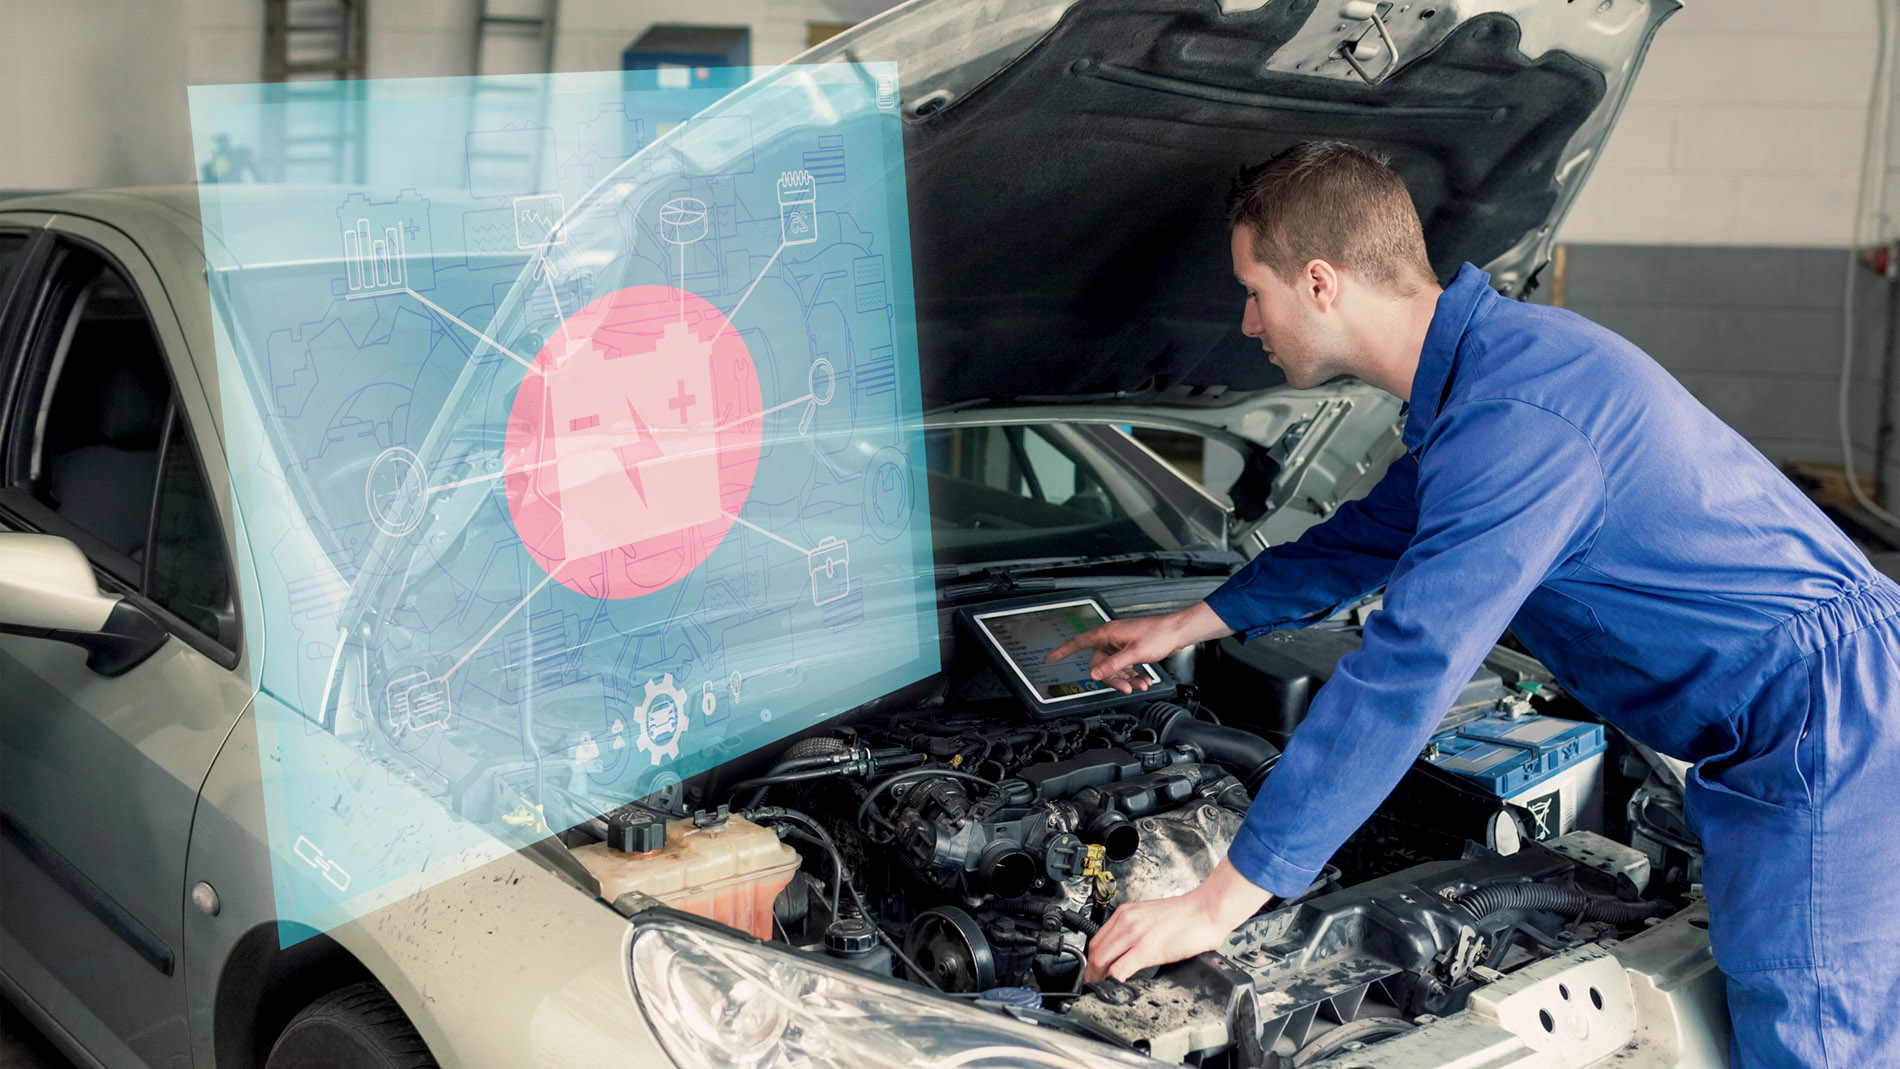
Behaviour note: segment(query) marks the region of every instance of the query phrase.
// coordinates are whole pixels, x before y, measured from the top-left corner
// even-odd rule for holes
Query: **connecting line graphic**
[[[719,332],[715,334],[708,344],[714,344],[730,329],[739,311],[764,276],[770,269],[787,246],[782,240],[768,261],[744,292],[739,300],[724,316],[725,321]]]
[[[569,562],[563,561],[548,572],[544,578],[453,665],[439,678],[445,682],[458,670],[517,613],[531,601]]]
[[[730,511],[723,514],[735,522],[764,536],[772,539],[805,556],[810,556],[812,551],[798,545],[771,531],[750,522]]]
[[[546,283],[550,297],[557,314],[558,328],[562,336],[565,349],[571,349],[573,344],[568,328],[566,316],[562,310],[558,296],[553,282],[551,269],[545,258],[541,262],[539,270],[541,276]]]
[[[499,479],[511,475],[523,473],[554,465],[559,461],[557,457],[521,466],[501,470],[456,481],[426,488],[425,494],[430,495],[477,483]]]
[[[539,370],[532,363],[415,291],[405,285],[400,289],[393,288],[375,292],[346,295],[345,300],[354,300],[385,296],[397,293],[407,294],[429,308],[522,365],[532,374],[540,374]]]
[[[784,409],[812,401],[815,396],[809,393],[799,397],[742,417],[717,425],[713,428],[715,432],[743,424],[752,420],[758,419]]]

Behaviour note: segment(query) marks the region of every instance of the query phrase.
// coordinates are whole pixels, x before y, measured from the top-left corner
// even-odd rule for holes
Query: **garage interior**
[[[1887,576],[1900,573],[1900,333],[1900,78],[1876,82],[1885,8],[1899,21],[1893,0],[1688,0],[1660,31],[1583,193],[1560,224],[1554,253],[1528,300],[1571,310],[1632,340],[1805,491]],[[0,201],[45,192],[238,180],[344,182],[351,131],[317,131],[194,157],[185,88],[200,85],[446,77],[774,66],[896,6],[886,0],[513,0],[0,0],[0,41],[10,44],[0,84]],[[9,1004],[0,1003],[0,1066],[63,1067],[71,1063]],[[1221,464],[1196,435],[1140,427],[1134,436],[1194,480]]]
[[[1883,203],[1854,220],[1879,40],[1873,0],[1824,0],[1794,13],[1767,0],[1686,6],[1667,23],[1581,197],[1561,226],[1561,248],[1531,299],[1567,306],[1635,341],[1773,461],[1790,465],[1880,553],[1893,533],[1856,503],[1842,474],[1841,368],[1852,330],[1848,425],[1854,468],[1878,504],[1900,469],[1900,440],[1896,435],[1892,276],[1871,266],[1900,224],[1900,136],[1890,131],[1868,169],[1885,175]],[[723,0],[714,8],[655,0],[551,0],[546,3],[186,0],[48,6],[8,0],[3,22],[9,39],[46,42],[10,65],[0,121],[19,147],[0,163],[0,192],[190,183],[210,160],[190,160],[184,86],[291,79],[397,78],[632,69],[667,63],[776,64],[891,6],[878,0]],[[320,141],[280,150],[307,174],[321,175],[330,146]],[[1192,474],[1200,463],[1189,445],[1156,437]],[[1848,248],[1857,249],[1869,267],[1848,271]]]

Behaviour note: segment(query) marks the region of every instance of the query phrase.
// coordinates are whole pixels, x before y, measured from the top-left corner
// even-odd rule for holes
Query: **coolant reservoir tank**
[[[573,854],[601,884],[601,897],[610,903],[628,891],[641,891],[675,908],[724,923],[766,940],[771,937],[774,900],[799,868],[801,856],[770,830],[736,815],[698,825],[691,818],[668,821],[662,848],[637,854],[619,852],[600,842],[572,849]]]

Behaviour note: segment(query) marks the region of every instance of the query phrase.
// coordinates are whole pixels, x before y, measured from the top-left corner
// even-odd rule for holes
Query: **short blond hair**
[[[1340,141],[1312,141],[1299,143],[1264,163],[1244,170],[1234,181],[1227,198],[1228,229],[1248,227],[1253,257],[1290,283],[1311,260],[1323,260],[1392,291],[1407,295],[1437,281],[1427,253],[1417,210],[1404,183],[1383,157]]]

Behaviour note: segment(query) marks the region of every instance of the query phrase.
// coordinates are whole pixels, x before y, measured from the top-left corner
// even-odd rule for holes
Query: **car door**
[[[186,847],[197,796],[214,756],[250,697],[228,542],[228,481],[210,408],[167,293],[151,263],[125,234],[99,223],[64,215],[50,218],[22,261],[31,273],[11,280],[11,301],[0,308],[0,529],[60,535],[85,551],[103,593],[123,595],[170,633],[151,658],[113,679],[87,668],[87,652],[63,642],[0,633],[0,970],[86,1050],[107,1064],[189,1064],[181,938]],[[0,214],[0,232],[23,217]]]

